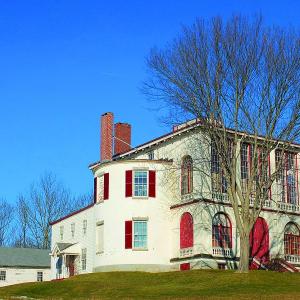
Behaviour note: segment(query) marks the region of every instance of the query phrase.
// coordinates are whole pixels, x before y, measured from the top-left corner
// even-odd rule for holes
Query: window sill
[[[96,252],[96,255],[100,255],[104,253],[104,251],[100,251]]]
[[[146,200],[150,198],[147,196],[132,196],[132,199],[137,200]]]
[[[148,248],[132,248],[133,251],[148,251]]]

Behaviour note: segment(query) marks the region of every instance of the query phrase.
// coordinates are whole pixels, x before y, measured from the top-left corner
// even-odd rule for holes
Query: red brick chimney
[[[115,135],[114,142],[114,154],[118,154],[123,153],[130,150],[131,148],[131,125],[127,123],[116,123],[114,127],[114,137]]]
[[[101,116],[101,139],[100,143],[101,147],[100,156],[101,161],[112,160],[113,150],[113,123],[114,116],[113,118],[113,113],[109,112],[107,112]]]

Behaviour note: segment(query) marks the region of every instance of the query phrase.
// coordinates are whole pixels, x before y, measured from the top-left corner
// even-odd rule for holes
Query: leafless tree
[[[4,246],[8,244],[11,232],[11,228],[13,217],[13,207],[6,200],[2,199],[0,199],[0,246]]]
[[[205,133],[207,143],[214,149],[227,184],[227,191],[234,212],[240,240],[240,259],[239,270],[247,273],[249,266],[249,234],[262,209],[263,204],[268,197],[268,191],[276,179],[284,160],[284,154],[287,149],[296,151],[291,144],[299,140],[300,125],[300,37],[296,30],[265,26],[261,17],[248,18],[241,16],[233,16],[224,22],[219,16],[208,21],[198,19],[191,27],[184,27],[180,35],[164,49],[152,49],[147,61],[150,75],[142,87],[149,98],[159,105],[166,104],[172,116],[191,117],[198,120],[200,130]],[[241,149],[246,142],[251,145],[252,159],[246,174],[242,179],[240,172],[240,157]],[[274,150],[280,151],[277,168],[267,175],[268,155]]]
[[[22,196],[19,198],[18,211],[18,215],[20,219],[20,239],[21,245],[25,245],[40,248],[46,249],[50,248],[51,237],[50,226],[50,222],[59,218],[65,215],[71,211],[71,199],[69,191],[57,180],[56,176],[50,173],[47,173],[40,177],[39,181],[31,186],[28,196]]]

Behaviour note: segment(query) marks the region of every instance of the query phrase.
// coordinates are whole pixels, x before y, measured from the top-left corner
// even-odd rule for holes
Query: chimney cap
[[[104,113],[100,116],[113,115],[113,113],[111,112],[107,112],[105,113]]]
[[[116,125],[120,125],[132,127],[130,126],[132,125],[126,122],[118,122],[114,124]]]

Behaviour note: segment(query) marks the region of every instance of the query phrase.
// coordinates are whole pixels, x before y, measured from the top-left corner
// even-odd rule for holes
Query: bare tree
[[[13,207],[8,202],[3,199],[0,199],[0,246],[4,246],[7,245],[10,237],[11,232],[11,228],[13,217]]]
[[[40,177],[37,183],[32,185],[28,196],[22,196],[19,198],[18,213],[20,220],[20,241],[22,245],[33,246],[39,248],[47,249],[50,248],[51,237],[50,226],[50,222],[59,218],[65,215],[71,211],[70,193],[57,179],[52,173],[47,173]]]
[[[249,234],[268,197],[268,192],[278,175],[283,164],[286,150],[298,152],[292,143],[299,140],[300,125],[300,37],[297,31],[265,26],[261,17],[247,18],[240,16],[234,16],[224,22],[218,17],[208,21],[198,20],[190,27],[184,27],[180,35],[164,49],[152,49],[147,61],[150,77],[144,84],[143,89],[150,99],[161,105],[165,103],[170,110],[171,116],[190,117],[197,119],[201,131],[205,133],[206,141],[214,151],[223,174],[229,198],[234,212],[240,240],[240,261],[239,268],[241,272],[247,272],[249,267]],[[245,174],[241,174],[240,157],[245,144],[250,145],[252,160],[245,168]],[[275,150],[280,154],[277,159],[277,167],[268,175],[267,168],[269,154]]]

